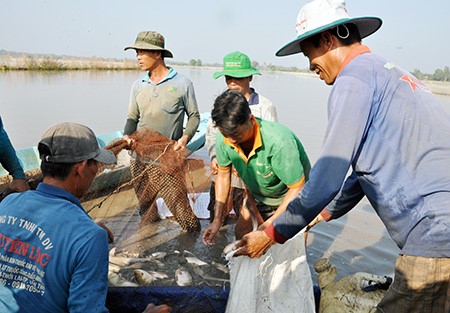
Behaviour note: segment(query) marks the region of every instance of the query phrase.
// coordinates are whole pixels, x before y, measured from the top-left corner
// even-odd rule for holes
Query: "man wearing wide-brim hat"
[[[183,152],[187,144],[195,134],[200,121],[200,116],[195,95],[193,83],[187,78],[165,64],[165,57],[173,57],[172,52],[165,48],[165,38],[157,31],[143,31],[138,34],[134,44],[126,47],[125,50],[132,49],[136,51],[137,60],[141,69],[145,71],[145,76],[136,81],[132,87],[128,108],[127,120],[124,129],[124,139],[137,130],[145,128],[150,128],[170,139],[177,141],[174,150]],[[157,166],[150,164],[145,164],[136,160],[131,160],[131,169],[133,177],[140,176],[135,181],[135,189],[140,201],[140,213],[145,223],[160,220],[156,205],[152,205],[157,196],[164,199],[169,209],[181,225],[182,229],[188,231],[200,231],[200,223],[190,207],[185,184],[176,177],[161,174]],[[151,185],[151,181],[161,181],[164,179],[160,186]],[[184,121],[186,115],[187,121],[184,129]],[[145,189],[146,193],[144,196],[141,189]],[[144,170],[147,175],[141,175]]]
[[[309,59],[310,67],[325,83],[333,86],[328,101],[329,120],[321,154],[311,171],[309,180],[300,193],[289,205],[286,211],[264,230],[246,235],[240,245],[244,247],[236,254],[247,254],[253,257],[260,256],[273,242],[283,243],[309,224],[309,228],[321,220],[330,220],[347,214],[365,195],[385,225],[388,232],[399,248],[400,254],[396,262],[394,282],[377,308],[377,312],[450,312],[450,244],[450,181],[448,177],[450,170],[450,118],[439,102],[420,81],[406,71],[378,56],[371,53],[370,49],[361,43],[361,39],[377,31],[381,25],[381,19],[374,17],[349,18],[344,0],[314,0],[301,8],[297,21],[297,38],[280,49],[275,55],[283,56],[301,52]]]
[[[222,71],[216,72],[212,76],[217,79],[225,75],[225,80],[228,90],[238,92],[244,95],[248,102],[251,111],[254,116],[265,120],[277,122],[277,116],[276,108],[270,100],[258,93],[250,85],[254,75],[261,75],[258,69],[252,66],[250,59],[247,55],[239,51],[235,51],[228,54],[223,57],[223,67]],[[218,166],[216,158],[216,134],[217,130],[211,119],[207,125],[206,136],[206,144],[208,153],[211,159],[210,165],[213,175],[213,180],[210,189],[210,201],[208,207],[210,213],[210,221],[212,221],[214,216],[215,190],[215,178],[218,171]],[[242,207],[242,201],[244,194],[244,185],[241,179],[237,175],[232,175],[231,180],[233,205],[228,208],[235,208],[236,214],[240,214],[238,209]]]

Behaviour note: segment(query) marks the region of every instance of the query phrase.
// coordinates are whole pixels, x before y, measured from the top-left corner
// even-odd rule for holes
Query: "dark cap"
[[[124,50],[132,49],[149,50],[161,50],[164,57],[173,58],[173,54],[169,50],[165,49],[165,40],[163,36],[159,33],[155,31],[143,31],[138,34],[134,45],[129,46],[124,48]]]
[[[38,145],[38,148],[41,159],[53,163],[76,163],[86,160],[93,159],[101,163],[108,164],[112,164],[116,162],[116,158],[112,152],[99,147],[97,139],[93,131],[89,128],[83,125],[74,123],[68,122],[57,124],[49,128],[43,135],[41,140]]]

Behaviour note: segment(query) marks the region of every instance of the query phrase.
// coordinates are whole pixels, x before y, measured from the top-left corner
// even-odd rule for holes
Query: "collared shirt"
[[[108,256],[108,240],[106,231],[94,223],[82,207],[78,199],[65,190],[41,182],[35,190],[8,195],[0,204],[0,256],[1,278],[4,283],[0,284],[0,312],[23,312],[109,312],[105,306],[107,290]]]
[[[308,177],[310,166],[309,160],[299,139],[286,126],[276,123],[263,120],[256,118],[255,129],[255,138],[252,150],[247,157],[239,147],[232,145],[219,131],[217,134],[217,160],[219,165],[222,169],[233,165],[240,176],[250,191],[253,197],[260,202],[270,206],[278,206],[282,201],[288,189],[296,187],[303,183]]]
[[[166,77],[155,85],[150,79],[150,73],[147,73],[143,78],[136,81],[133,86],[131,91],[128,112],[128,119],[132,120],[138,123],[138,129],[142,127],[152,128],[170,139],[177,140],[185,134],[191,139],[194,135],[198,127],[200,120],[200,115],[198,109],[193,85],[191,81],[184,76],[176,72],[173,68],[169,67],[169,71]],[[183,129],[184,117],[186,114],[188,117],[184,134]]]
[[[287,209],[265,232],[280,243],[296,234],[326,206],[326,218],[338,218],[353,208],[365,195],[385,225],[388,232],[403,253],[416,256],[433,257],[450,257],[449,233],[450,225],[450,139],[450,117],[439,102],[423,84],[409,73],[379,57],[370,53],[363,53],[354,57],[344,68],[335,81],[328,102],[329,121],[321,154],[311,172],[310,178],[298,196],[289,205]],[[348,168],[352,169],[351,175],[347,177]]]

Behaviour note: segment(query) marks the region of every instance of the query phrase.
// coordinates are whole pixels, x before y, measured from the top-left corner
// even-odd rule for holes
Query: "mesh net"
[[[223,227],[215,238],[216,244],[212,247],[205,246],[201,239],[201,228],[209,225],[209,213],[208,209],[211,174],[208,159],[205,152],[174,151],[173,147],[176,142],[165,137],[152,129],[144,128],[129,136],[131,141],[119,139],[105,147],[117,154],[118,164],[112,167],[103,168],[82,202],[85,209],[93,219],[103,224],[109,229],[115,241],[111,243],[109,281],[111,291],[115,294],[113,306],[117,307],[121,300],[116,297],[123,295],[123,302],[129,302],[129,292],[137,292],[151,295],[167,286],[167,294],[159,301],[173,306],[175,312],[184,311],[189,307],[197,312],[216,312],[210,306],[220,300],[225,305],[229,283],[229,275],[226,261],[222,255],[223,248],[234,239],[234,219],[230,219],[229,224]],[[186,288],[186,286],[194,287],[184,291],[187,298],[181,299],[172,288]],[[145,302],[140,304],[140,308],[145,307]],[[208,298],[211,293],[215,299]],[[115,308],[108,307],[113,313]],[[140,288],[158,288],[152,290]],[[121,307],[122,312],[128,311]],[[117,291],[118,287],[124,291]]]

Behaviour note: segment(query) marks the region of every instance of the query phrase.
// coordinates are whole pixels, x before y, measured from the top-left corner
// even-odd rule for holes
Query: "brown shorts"
[[[425,313],[446,313],[450,312],[450,258],[435,258],[419,257],[407,255],[400,255],[396,261],[394,281],[384,297],[378,305],[376,312],[381,313]]]

